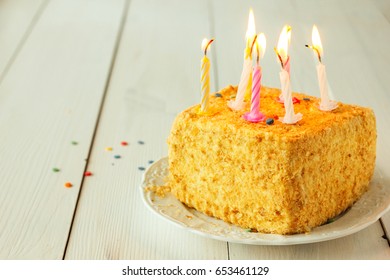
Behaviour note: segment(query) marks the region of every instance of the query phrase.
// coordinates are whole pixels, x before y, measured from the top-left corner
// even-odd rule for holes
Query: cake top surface
[[[280,135],[289,139],[299,138],[312,134],[316,134],[324,130],[329,129],[347,120],[368,114],[373,114],[371,109],[353,105],[348,105],[338,102],[338,107],[332,111],[322,111],[318,108],[320,99],[300,93],[293,93],[293,97],[297,98],[298,102],[294,104],[294,112],[303,114],[303,118],[295,124],[284,124],[280,120],[285,114],[284,105],[277,101],[281,92],[280,89],[261,86],[260,111],[268,118],[273,118],[275,122],[271,125],[267,125],[265,121],[254,123],[248,122],[242,117],[245,113],[250,111],[250,101],[246,103],[244,109],[240,111],[233,111],[227,105],[228,100],[234,100],[237,92],[237,86],[228,86],[217,93],[211,94],[209,99],[210,111],[214,113],[210,115],[198,115],[199,105],[190,107],[181,114],[185,121],[199,123],[205,130],[214,126],[230,128],[235,131],[238,129],[250,137],[254,137],[266,134]]]

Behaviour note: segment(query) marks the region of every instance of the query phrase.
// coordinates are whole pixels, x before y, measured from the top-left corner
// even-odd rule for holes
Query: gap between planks
[[[66,242],[62,259],[65,260],[71,235],[76,214],[81,195],[83,188],[85,178],[84,173],[87,171],[91,154],[94,146],[95,139],[97,132],[107,94],[110,83],[118,52],[127,18],[130,2],[130,0],[125,0],[125,3],[123,9],[121,20],[118,31],[115,44],[114,50],[112,56],[112,58],[106,80],[103,94],[99,108],[98,114],[96,120],[95,126],[91,140],[90,146],[87,157],[82,179],[81,180],[80,188],[78,196],[76,202],[71,223],[68,234],[68,237]]]
[[[13,63],[23,47],[36,25],[47,6],[50,0],[46,0],[42,2],[40,6],[37,10],[30,23],[19,42],[11,56],[7,62],[4,69],[2,73],[0,73],[0,84],[1,84],[7,74]]]
[[[382,237],[387,240],[389,246],[390,248],[390,237],[388,232],[387,231],[383,221],[381,217],[379,220],[379,221],[382,228],[383,232],[384,233]]]

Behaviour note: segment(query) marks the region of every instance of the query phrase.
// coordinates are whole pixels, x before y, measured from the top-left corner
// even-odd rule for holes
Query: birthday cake
[[[337,109],[330,112],[318,110],[320,99],[297,93],[292,93],[296,100],[295,111],[302,114],[303,118],[295,124],[286,124],[280,121],[284,114],[284,105],[276,101],[281,90],[262,86],[261,91],[261,110],[267,120],[256,123],[247,122],[242,116],[249,111],[249,103],[240,111],[231,110],[226,104],[235,98],[237,87],[229,86],[219,92],[211,95],[209,101],[210,115],[199,114],[199,105],[188,108],[177,116],[168,139],[169,151],[169,185],[174,196],[184,204],[206,214],[247,229],[265,233],[290,234],[307,232],[345,211],[366,192],[374,171],[376,152],[376,133],[375,116],[371,109],[339,103]]]

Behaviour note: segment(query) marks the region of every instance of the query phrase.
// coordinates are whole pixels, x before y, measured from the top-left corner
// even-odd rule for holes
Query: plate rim
[[[259,233],[255,232],[250,234],[258,235],[259,238],[253,239],[242,239],[230,238],[226,236],[217,235],[194,228],[184,224],[176,219],[168,215],[165,215],[158,211],[152,206],[147,197],[146,184],[146,180],[149,174],[162,163],[169,161],[168,155],[157,160],[148,167],[143,174],[140,189],[142,200],[149,210],[161,218],[180,228],[201,236],[221,241],[239,244],[281,246],[306,244],[323,242],[340,238],[356,233],[368,227],[376,222],[385,214],[390,210],[390,197],[386,198],[387,202],[387,206],[377,207],[377,211],[371,214],[370,217],[362,216],[362,218],[367,218],[362,221],[344,229],[341,231],[339,230],[329,234],[316,235],[315,229],[328,225],[326,224],[322,225],[315,228],[311,231],[307,233],[302,233],[290,235],[286,235],[263,233]],[[218,218],[208,216],[208,218],[217,220],[229,226],[236,226],[229,223],[225,222]],[[266,240],[260,236],[275,237],[275,240]],[[172,195],[173,200],[174,199],[184,207],[186,206]],[[383,186],[386,190],[390,193],[390,186]],[[355,204],[354,204],[346,211],[349,211],[354,208]],[[193,211],[203,214],[195,209]],[[344,219],[341,216],[339,220]],[[240,228],[244,231],[246,229]]]

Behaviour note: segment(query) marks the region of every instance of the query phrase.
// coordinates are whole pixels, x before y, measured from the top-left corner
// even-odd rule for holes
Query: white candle
[[[300,120],[302,119],[302,114],[300,113],[295,114],[294,109],[292,97],[292,93],[289,74],[284,68],[280,73],[280,79],[282,87],[282,91],[285,97],[284,99],[285,115],[281,120],[283,123],[288,124],[294,124]]]
[[[281,34],[280,34],[277,47],[275,50],[281,63],[282,69],[288,72],[289,76],[290,74],[290,58],[288,55],[288,46],[291,36],[291,27],[287,25],[285,25],[282,30]],[[279,103],[283,103],[286,97],[285,96],[285,91],[284,93],[283,89],[279,97]],[[282,84],[282,90],[284,87]]]
[[[321,41],[319,33],[317,27],[313,24],[312,35],[312,46],[306,45],[315,51],[318,57],[319,64],[317,66],[317,73],[320,91],[320,95],[321,99],[319,109],[323,111],[331,111],[338,107],[337,102],[333,101],[329,99],[328,84],[326,73],[325,66],[322,62],[321,57],[323,54],[323,50]]]
[[[246,40],[247,38],[246,47],[244,53],[244,60],[243,69],[241,75],[235,100],[230,100],[227,105],[233,110],[243,110],[245,103],[244,101],[246,92],[251,79],[252,73],[252,45],[254,38],[256,34],[255,27],[255,22],[253,12],[251,8],[249,15],[247,32],[246,33]]]
[[[247,89],[250,77],[252,73],[252,58],[250,55],[248,58],[246,54],[244,60],[243,68],[235,100],[229,100],[228,105],[231,109],[236,110],[242,110],[244,107],[245,103],[244,101],[246,89]],[[247,51],[244,52],[247,53]]]
[[[288,43],[290,39],[291,33],[291,27],[286,25],[283,29],[280,35],[277,48],[274,49],[281,63],[282,67],[280,74],[279,72],[281,84],[281,93],[279,97],[279,102],[284,103],[285,111],[285,116],[280,120],[286,124],[293,124],[297,122],[302,119],[302,113],[295,114],[294,109],[292,94],[290,79],[290,58],[288,55]]]
[[[328,87],[328,83],[327,79],[325,65],[321,64],[320,62],[317,66],[317,74],[319,83],[321,100],[319,107],[321,111],[331,111],[337,108],[338,107],[337,102],[334,101],[329,99]]]

